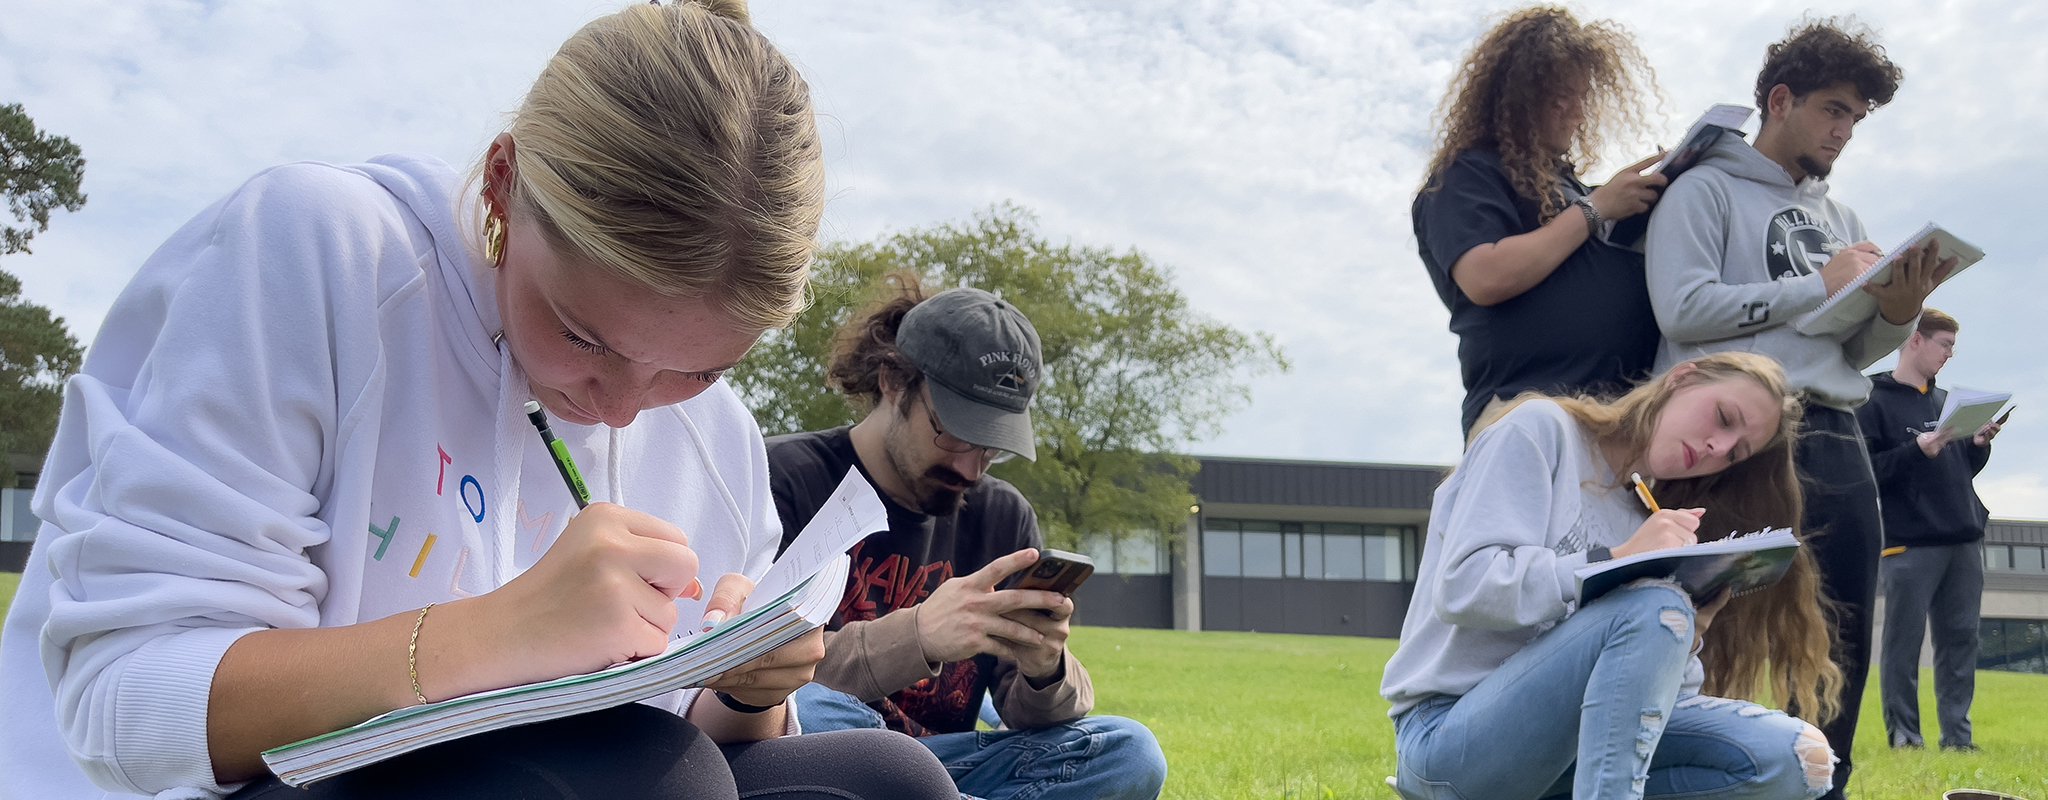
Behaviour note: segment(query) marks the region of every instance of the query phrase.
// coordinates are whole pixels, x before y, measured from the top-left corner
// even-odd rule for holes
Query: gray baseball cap
[[[935,413],[947,432],[973,445],[999,448],[1035,461],[1034,437],[1028,407],[1042,377],[1040,340],[1030,321],[1016,308],[987,291],[955,287],[928,298],[906,313],[896,334],[896,346],[926,377]]]

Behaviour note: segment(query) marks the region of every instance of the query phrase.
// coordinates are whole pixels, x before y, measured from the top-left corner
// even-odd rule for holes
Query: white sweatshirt
[[[110,311],[81,373],[67,385],[59,428],[33,502],[42,525],[0,642],[0,798],[75,798],[127,793],[209,798],[230,788],[214,783],[205,737],[209,683],[226,648],[243,634],[269,628],[341,626],[490,591],[536,562],[576,509],[521,407],[529,397],[524,377],[492,337],[500,329],[491,270],[466,247],[458,225],[458,174],[433,158],[394,155],[351,167],[297,163],[264,172],[184,226],[145,263]],[[720,384],[689,402],[645,411],[625,429],[553,424],[578,461],[594,496],[664,518],[690,534],[707,586],[723,572],[761,573],[772,559],[779,533],[759,429],[731,391]],[[683,600],[680,620],[698,620],[702,603]],[[686,700],[672,695],[659,704],[680,711]]]
[[[1463,696],[1538,635],[1556,625],[1577,608],[1575,570],[1587,564],[1586,551],[1596,546],[1614,547],[1626,542],[1647,517],[1628,489],[1617,487],[1614,474],[1573,417],[1551,400],[1524,401],[1478,435],[1454,473],[1436,490],[1417,581],[1402,628],[1399,647],[1384,669],[1381,691],[1396,716],[1436,693]],[[1697,661],[1686,682],[1696,687]]]

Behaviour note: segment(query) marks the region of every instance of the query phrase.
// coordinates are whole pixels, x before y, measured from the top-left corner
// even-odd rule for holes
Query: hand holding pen
[[[1650,516],[1625,543],[1609,550],[1616,559],[1647,551],[1690,545],[1697,542],[1696,532],[1705,509],[1661,509],[1639,474],[1631,473],[1631,480],[1638,497],[1651,512]]]

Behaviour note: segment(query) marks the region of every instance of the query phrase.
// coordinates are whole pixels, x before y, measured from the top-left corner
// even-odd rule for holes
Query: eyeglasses
[[[1010,460],[1016,454],[1000,448],[975,445],[946,432],[940,424],[927,389],[923,398],[923,404],[926,410],[929,424],[936,434],[934,438],[935,445],[944,451],[959,454],[980,451],[978,457],[983,467],[996,463],[1000,463]]]

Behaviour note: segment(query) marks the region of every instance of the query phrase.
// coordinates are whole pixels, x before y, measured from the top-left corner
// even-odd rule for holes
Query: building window
[[[1282,563],[1282,537],[1279,523],[1262,521],[1242,521],[1242,576],[1247,577],[1278,578],[1283,576]]]
[[[2009,546],[1988,544],[1983,547],[1984,566],[1987,571],[2009,571],[2012,567],[2011,551]]]
[[[2036,620],[1984,618],[1980,622],[1980,652],[1977,667],[1981,669],[2048,674],[2048,621]]]
[[[1240,535],[1234,520],[1222,521],[1212,521],[1206,528],[1203,535],[1203,550],[1204,574],[1214,576],[1238,576],[1242,573],[1241,564]]]
[[[2048,565],[2044,565],[2044,548],[2039,546],[2012,545],[2012,568],[2014,572],[2039,574],[2048,573]]]
[[[1102,535],[1093,535],[1083,538],[1082,550],[1094,563],[1097,573],[1125,575],[1163,575],[1171,573],[1169,555],[1160,535],[1157,531],[1136,531],[1117,537]]]
[[[1208,518],[1204,526],[1204,574],[1223,577],[1251,577],[1390,582],[1413,581],[1418,553],[1413,552],[1416,535],[1413,527],[1369,525],[1354,523],[1286,522]]]

